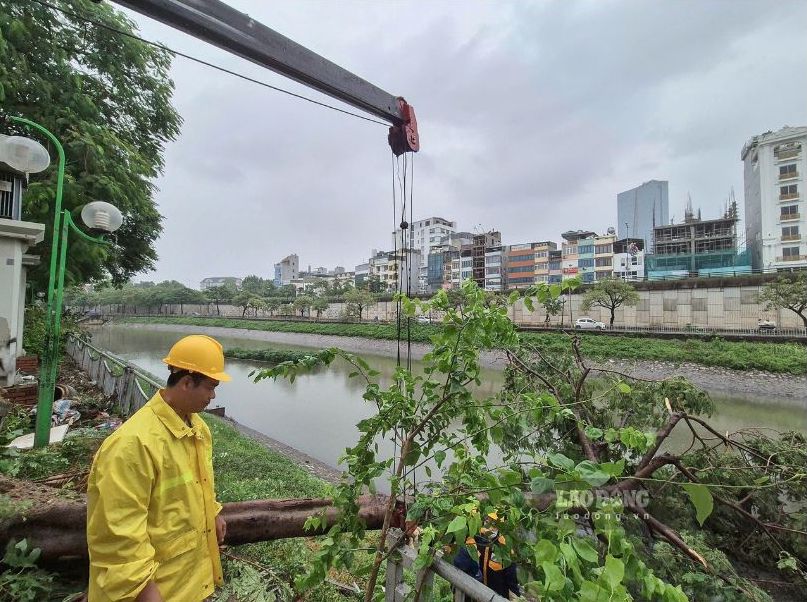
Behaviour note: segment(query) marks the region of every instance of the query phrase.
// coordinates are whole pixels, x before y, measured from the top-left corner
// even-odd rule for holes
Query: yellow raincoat
[[[95,457],[88,482],[87,538],[90,558],[89,602],[132,602],[149,581],[155,581],[164,600],[174,602],[197,602],[208,597],[223,580],[215,527],[215,518],[221,508],[214,498],[212,459],[212,439],[208,426],[196,415],[192,415],[190,428],[163,399],[158,391],[151,400],[105,440]]]

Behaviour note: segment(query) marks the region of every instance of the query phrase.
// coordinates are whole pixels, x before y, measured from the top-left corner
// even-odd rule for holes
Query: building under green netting
[[[669,255],[648,255],[645,259],[647,280],[657,280],[692,277],[731,276],[751,273],[751,258],[748,249],[738,253],[731,249],[717,251],[710,251]]]

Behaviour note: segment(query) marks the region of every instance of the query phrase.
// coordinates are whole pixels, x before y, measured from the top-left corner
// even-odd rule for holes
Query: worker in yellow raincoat
[[[87,532],[90,560],[89,602],[196,602],[206,599],[223,580],[218,546],[224,539],[226,524],[219,514],[222,506],[215,500],[212,463],[212,440],[208,426],[196,415],[214,399],[216,385],[231,378],[224,372],[224,359],[221,345],[214,339],[201,335],[190,335],[177,342],[164,360],[170,371],[167,386],[159,391],[115,432],[106,439],[95,456],[88,483]]]

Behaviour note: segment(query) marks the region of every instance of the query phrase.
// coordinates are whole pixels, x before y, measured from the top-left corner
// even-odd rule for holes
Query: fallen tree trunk
[[[9,498],[10,508],[0,518],[0,549],[4,549],[10,539],[27,539],[29,546],[40,548],[42,559],[56,559],[66,557],[87,557],[86,524],[86,497],[78,493],[65,497],[64,491],[0,476],[0,494]],[[227,523],[226,543],[232,545],[286,538],[310,536],[322,533],[338,519],[338,513],[329,498],[315,499],[257,500],[223,504],[222,515]],[[388,496],[362,496],[359,500],[359,515],[369,530],[379,529],[382,523]],[[304,522],[313,515],[324,515],[326,527],[315,531],[305,531]]]

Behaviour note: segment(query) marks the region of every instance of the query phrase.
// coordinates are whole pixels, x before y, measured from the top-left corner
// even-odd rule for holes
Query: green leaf
[[[572,542],[574,549],[581,558],[586,561],[595,564],[599,563],[599,555],[595,548],[587,540],[579,539],[573,539]]]
[[[552,465],[565,471],[566,472],[570,472],[574,469],[575,465],[573,460],[562,454],[558,453],[553,453],[548,456],[548,460]]]
[[[500,474],[499,479],[500,483],[505,486],[510,487],[518,485],[522,482],[522,476],[519,472],[511,470],[503,470]]]
[[[610,597],[606,591],[599,585],[591,581],[583,581],[580,586],[579,597],[580,602],[607,602]]]
[[[550,541],[546,539],[540,539],[537,543],[534,548],[535,559],[537,564],[544,562],[554,563],[558,556],[558,548]]]
[[[627,394],[631,393],[631,388],[627,383],[623,382],[619,382],[618,384],[617,382],[617,388],[619,392],[623,394]]]
[[[555,482],[553,479],[549,479],[545,477],[534,477],[531,482],[531,491],[535,494],[539,495],[549,491],[553,490],[555,486]]]
[[[467,521],[465,516],[456,516],[449,524],[445,531],[448,533],[455,533],[459,531],[465,530],[467,526]]]
[[[409,450],[403,460],[404,466],[411,466],[416,464],[420,458],[421,450],[418,446],[413,444],[412,448]]]
[[[541,562],[541,568],[543,569],[545,576],[544,586],[546,591],[559,591],[563,589],[565,585],[565,578],[559,568],[554,564],[547,562]]]
[[[613,477],[618,477],[622,475],[624,471],[625,465],[625,459],[623,458],[616,462],[606,462],[599,465],[600,469],[607,473]]]
[[[614,591],[624,578],[625,567],[623,561],[608,554],[605,561],[605,565],[603,569],[602,576],[611,591]]]
[[[713,497],[707,486],[697,483],[690,483],[682,485],[696,510],[696,519],[701,527],[704,522],[712,512],[714,506]]]
[[[599,487],[609,481],[611,477],[608,473],[600,470],[598,466],[589,460],[581,461],[577,466],[576,469],[582,479],[587,483],[593,487]]]
[[[601,429],[591,426],[587,426],[585,429],[585,433],[588,438],[592,440],[597,440],[603,437],[604,431]]]
[[[444,450],[440,450],[436,452],[435,452],[433,456],[434,460],[438,467],[442,467],[441,466],[446,457],[446,453]]]

